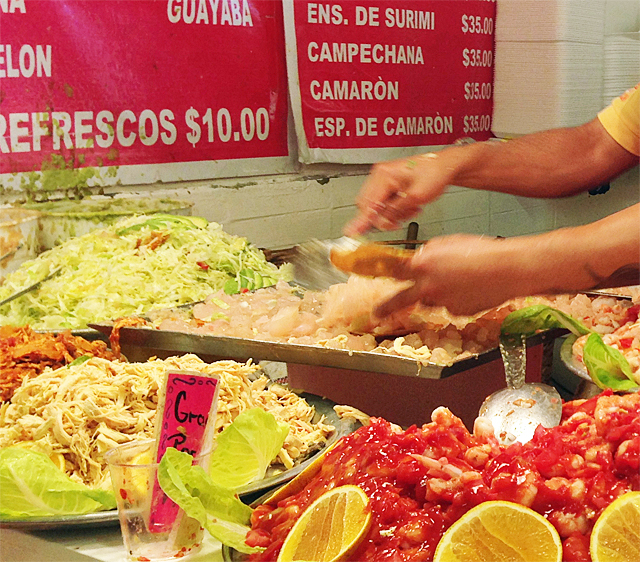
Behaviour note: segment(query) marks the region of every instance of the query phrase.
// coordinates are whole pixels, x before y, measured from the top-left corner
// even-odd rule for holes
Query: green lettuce
[[[567,329],[577,336],[585,335],[591,332],[581,322],[562,312],[549,306],[540,304],[527,307],[517,310],[511,313],[506,317],[501,326],[501,334],[520,334],[528,336],[533,335],[539,331],[560,328]]]
[[[533,335],[539,331],[560,328],[567,329],[577,337],[589,334],[583,352],[583,362],[593,382],[602,389],[609,388],[619,391],[629,390],[638,386],[633,378],[632,369],[623,354],[615,348],[605,344],[601,336],[585,327],[581,322],[562,312],[546,305],[534,305],[512,312],[506,317],[501,326],[501,336],[520,334],[527,336]]]
[[[209,473],[214,483],[227,488],[235,489],[265,477],[267,469],[282,447],[289,431],[289,426],[284,422],[280,422],[271,414],[259,408],[254,408],[243,412],[225,429],[216,438],[216,448],[212,454]]]
[[[22,518],[67,515],[77,515],[116,508],[115,495],[110,491],[91,489],[72,480],[58,468],[48,456],[42,453],[18,447],[0,448],[0,517],[5,518]]]
[[[257,552],[262,549],[248,547],[245,542],[246,533],[250,530],[249,525],[252,509],[241,501],[232,490],[215,484],[202,467],[192,465],[193,459],[189,454],[180,452],[170,447],[165,453],[158,468],[158,481],[166,494],[189,516],[195,519],[218,541],[240,552],[247,553]]]
[[[595,333],[591,333],[587,339],[583,352],[583,361],[592,379],[597,386],[603,389],[610,388],[614,390],[623,391],[629,390],[638,386],[633,377],[632,370],[628,362],[622,353],[614,347],[605,344],[601,336]]]
[[[27,324],[37,330],[83,329],[90,323],[109,321],[114,318],[145,314],[149,311],[175,307],[203,300],[211,294],[223,289],[228,281],[240,290],[272,285],[279,281],[292,279],[291,264],[278,267],[267,261],[263,252],[244,238],[225,233],[219,224],[197,217],[162,215],[143,216],[125,218],[112,226],[70,239],[24,263],[15,271],[8,274],[0,289],[0,301],[60,268],[60,272],[29,293],[2,306],[0,312],[4,324],[22,326]],[[141,245],[152,232],[161,232],[163,236]]]
[[[145,221],[117,230],[117,235],[120,236],[133,232],[137,232],[145,228],[149,228],[155,230],[165,228],[183,228],[187,229],[200,228],[206,228],[207,224],[207,220],[200,217],[188,217],[177,215],[173,215],[162,213],[155,213],[152,217]]]

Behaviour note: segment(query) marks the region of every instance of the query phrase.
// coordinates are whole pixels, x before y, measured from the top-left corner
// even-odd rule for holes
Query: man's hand
[[[348,237],[362,234],[374,228],[381,230],[390,230],[398,228],[402,222],[412,218],[420,212],[423,205],[439,197],[453,178],[452,168],[447,168],[434,152],[408,158],[375,164],[356,199],[358,214],[343,230]]]
[[[470,315],[502,303],[510,298],[521,295],[526,296],[532,288],[526,257],[522,251],[520,239],[501,239],[482,236],[460,234],[432,239],[418,250],[412,259],[394,272],[395,278],[415,280],[415,284],[381,305],[375,312],[376,316],[384,317],[392,312],[420,302],[426,305],[444,305],[453,314]]]

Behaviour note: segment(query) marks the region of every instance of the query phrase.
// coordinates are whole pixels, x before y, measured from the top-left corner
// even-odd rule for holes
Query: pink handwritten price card
[[[213,423],[209,426],[209,421],[214,421],[217,409],[217,399],[219,384],[219,378],[198,373],[185,371],[169,371],[167,375],[165,396],[159,429],[156,459],[159,462],[168,447],[172,447],[195,456],[207,451],[206,447],[211,447],[213,436]]]
[[[167,372],[165,391],[159,403],[156,424],[157,448],[154,460],[159,463],[167,449],[171,447],[191,455],[196,459],[210,452],[213,445],[219,386],[219,377],[196,372],[175,370]],[[180,508],[167,497],[157,483],[156,484],[151,502],[150,521],[150,528],[157,532],[164,532],[174,524]]]

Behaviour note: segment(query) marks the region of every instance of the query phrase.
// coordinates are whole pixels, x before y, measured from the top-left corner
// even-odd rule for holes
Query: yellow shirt
[[[624,93],[619,97],[613,100],[612,103],[598,114],[598,118],[609,134],[625,149],[635,155],[640,155],[640,83]]]

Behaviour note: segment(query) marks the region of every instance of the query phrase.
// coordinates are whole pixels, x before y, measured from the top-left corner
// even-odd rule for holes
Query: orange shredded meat
[[[89,341],[79,336],[75,336],[68,330],[57,333],[37,333],[28,326],[19,327],[7,326],[0,326],[0,402],[9,401],[24,379],[36,376],[43,372],[46,367],[56,369],[66,365],[81,356],[88,355],[112,360],[116,357],[108,348],[104,341]]]

